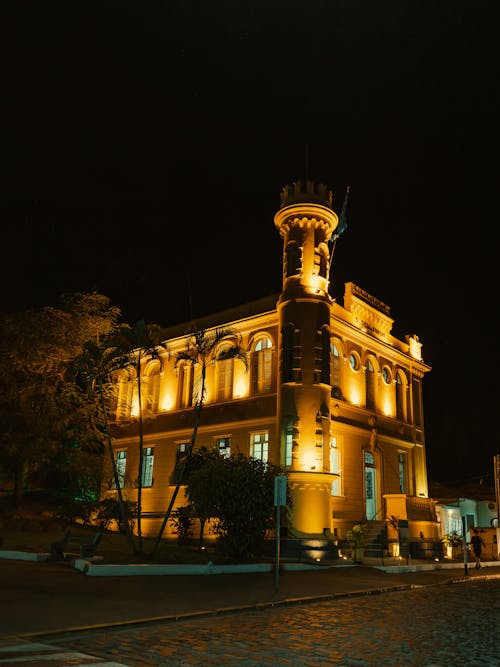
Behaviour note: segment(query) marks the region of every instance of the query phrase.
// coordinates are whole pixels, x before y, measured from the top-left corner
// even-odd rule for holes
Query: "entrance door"
[[[365,495],[366,517],[367,520],[375,520],[377,515],[376,486],[376,472],[373,455],[369,452],[365,452]]]

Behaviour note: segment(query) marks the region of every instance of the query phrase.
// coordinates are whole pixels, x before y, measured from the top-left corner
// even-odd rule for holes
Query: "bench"
[[[52,542],[50,546],[51,560],[65,560],[65,552],[69,547],[78,545],[81,558],[90,558],[94,556],[101,537],[101,533],[89,534],[77,534],[68,529],[61,540]]]

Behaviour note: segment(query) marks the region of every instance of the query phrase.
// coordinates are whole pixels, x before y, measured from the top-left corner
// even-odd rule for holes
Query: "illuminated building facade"
[[[249,356],[248,371],[240,360],[227,359],[209,366],[206,381],[206,396],[195,446],[214,446],[224,457],[237,451],[283,466],[294,501],[288,536],[300,539],[344,538],[357,522],[386,524],[389,517],[397,517],[409,540],[438,539],[434,501],[428,497],[422,391],[422,379],[430,369],[423,361],[418,336],[407,336],[405,341],[393,337],[389,307],[352,283],[346,283],[342,306],[328,294],[332,247],[330,242],[339,221],[331,206],[331,191],[309,181],[284,188],[274,222],[283,242],[283,280],[282,293],[198,320],[195,328],[229,327],[238,331]],[[193,388],[196,384],[196,369],[189,365],[175,367],[176,354],[185,351],[193,322],[169,329],[162,363],[146,359],[142,375],[143,405],[155,418],[144,423],[143,532],[155,536],[174,488],[174,468],[191,440],[193,420]],[[121,475],[137,471],[137,384],[128,374],[119,385],[114,445]],[[177,504],[185,504],[183,494],[179,494]]]

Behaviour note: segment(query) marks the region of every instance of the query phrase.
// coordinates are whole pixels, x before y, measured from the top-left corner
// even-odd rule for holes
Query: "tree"
[[[217,515],[218,501],[217,495],[224,482],[222,467],[224,459],[219,454],[216,449],[204,446],[192,452],[185,474],[186,488],[186,495],[195,515],[200,522],[199,543],[200,551],[203,546],[203,540],[204,528],[207,520]]]
[[[267,534],[274,524],[274,478],[281,473],[281,469],[277,466],[238,453],[226,459],[222,459],[222,466],[218,468],[219,476],[214,482],[216,522],[215,531],[218,536],[218,546],[225,555],[240,561],[261,554]]]
[[[85,344],[82,354],[74,359],[71,369],[75,375],[75,380],[80,382],[83,392],[90,398],[97,394],[99,408],[107,444],[110,462],[113,474],[114,486],[116,488],[121,519],[122,524],[133,553],[137,553],[130,525],[131,519],[129,511],[129,504],[124,501],[120,480],[113,449],[112,440],[109,424],[108,408],[110,397],[111,380],[113,373],[122,368],[124,361],[122,351],[104,340],[100,345],[89,341]]]
[[[156,554],[180,488],[183,482],[186,466],[190,459],[195,444],[205,398],[206,386],[206,371],[209,364],[228,359],[240,359],[248,369],[248,353],[241,347],[241,336],[237,331],[229,327],[218,327],[214,331],[196,330],[188,336],[186,350],[176,355],[175,365],[176,369],[181,362],[189,364],[198,369],[197,380],[194,389],[194,423],[192,435],[183,460],[179,468],[176,485],[165,514],[152,550],[152,557]]]
[[[168,348],[162,341],[162,333],[160,327],[155,324],[147,324],[142,318],[131,327],[123,325],[117,334],[113,336],[109,343],[121,356],[121,368],[134,368],[137,383],[138,401],[138,413],[139,435],[138,447],[139,451],[137,483],[137,520],[138,552],[143,555],[142,530],[141,518],[142,512],[143,462],[143,454],[144,446],[143,431],[144,415],[142,399],[142,374],[143,364],[147,361],[156,360],[162,365],[161,351]]]
[[[0,323],[0,466],[14,480],[14,493],[16,504],[20,504],[24,486],[36,477],[40,480],[47,472],[73,461],[76,471],[82,461],[83,454],[97,453],[102,444],[94,431],[86,429],[86,424],[92,421],[88,404],[80,402],[64,376],[72,359],[81,352],[85,341],[107,336],[116,326],[121,311],[112,306],[108,298],[99,294],[74,294],[61,296],[57,307],[47,307],[1,315]]]

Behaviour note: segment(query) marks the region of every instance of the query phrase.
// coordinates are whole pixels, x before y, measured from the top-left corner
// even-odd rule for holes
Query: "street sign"
[[[282,475],[274,477],[274,506],[285,506],[286,504],[287,479],[286,475]]]

